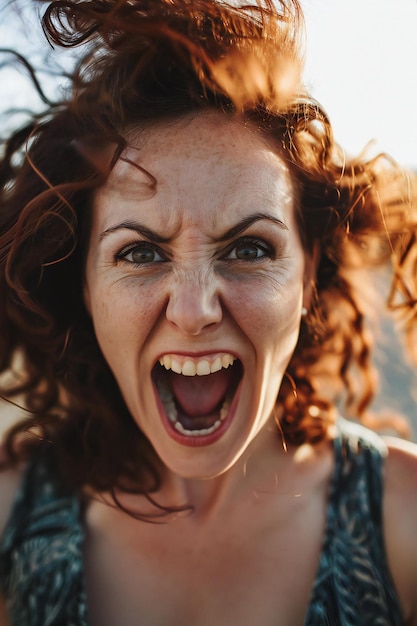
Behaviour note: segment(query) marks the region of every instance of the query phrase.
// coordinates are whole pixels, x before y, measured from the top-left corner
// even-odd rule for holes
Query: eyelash
[[[264,255],[257,257],[253,258],[239,259],[240,258],[229,259],[236,262],[255,263],[263,261],[267,258],[271,259],[275,257],[274,249],[267,243],[263,240],[248,236],[243,237],[235,241],[230,245],[226,254],[221,258],[226,259],[231,253],[231,252],[240,246],[249,245],[256,247],[262,251]]]
[[[240,238],[232,243],[228,248],[226,253],[222,255],[221,260],[229,260],[234,262],[255,263],[263,261],[266,258],[274,258],[275,254],[273,248],[263,240],[248,236]],[[123,261],[135,267],[141,268],[145,265],[150,265],[154,263],[160,263],[169,260],[160,248],[152,243],[140,240],[142,241],[133,242],[116,253],[115,258],[116,262]],[[245,258],[241,259],[237,257],[228,259],[232,252],[240,246],[246,245],[252,245],[262,251],[262,255],[254,258]],[[156,254],[160,256],[162,260],[153,260],[141,262],[137,262],[127,259],[128,255],[133,252],[140,249],[144,250],[151,250]]]
[[[146,241],[138,241],[130,244],[122,249],[116,253],[115,258],[116,262],[122,261],[130,264],[135,267],[142,267],[149,264],[154,263],[159,263],[167,260],[166,257],[158,246]],[[145,262],[139,263],[132,260],[128,260],[127,257],[130,253],[140,249],[145,250],[151,250],[160,256],[162,260]]]

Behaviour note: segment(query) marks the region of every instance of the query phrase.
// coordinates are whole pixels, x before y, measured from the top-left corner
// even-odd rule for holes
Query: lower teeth
[[[197,430],[191,430],[185,429],[179,421],[176,421],[174,425],[175,429],[182,434],[193,437],[209,435],[217,430],[221,424],[221,420],[217,420],[213,426],[209,428],[205,429]]]
[[[184,428],[180,421],[177,420],[178,414],[175,404],[173,395],[169,387],[162,381],[158,381],[157,385],[160,397],[165,409],[165,411],[170,421],[174,424],[174,428],[183,435],[193,437],[202,436],[206,436],[216,431],[221,425],[222,421],[224,421],[228,413],[230,406],[230,399],[226,397],[220,410],[219,419],[211,427],[198,430],[191,430]]]

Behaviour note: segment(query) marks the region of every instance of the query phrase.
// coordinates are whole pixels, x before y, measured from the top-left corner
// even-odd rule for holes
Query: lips
[[[219,353],[196,358],[172,354],[164,354],[155,366],[153,372],[153,377],[169,426],[177,433],[187,438],[207,437],[218,431],[227,419],[233,399],[242,376],[242,366],[240,361],[233,355],[229,353]]]

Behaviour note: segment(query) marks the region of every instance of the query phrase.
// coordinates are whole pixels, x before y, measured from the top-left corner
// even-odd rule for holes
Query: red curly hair
[[[258,0],[251,6],[217,0],[56,0],[47,3],[42,26],[51,44],[67,47],[84,46],[85,51],[72,76],[72,90],[67,99],[51,105],[6,139],[0,167],[0,373],[10,370],[19,356],[19,369],[12,383],[3,383],[0,391],[5,398],[22,395],[28,416],[12,428],[5,439],[9,462],[29,455],[33,447],[52,441],[63,472],[75,486],[89,485],[96,489],[134,488],[148,492],[159,485],[151,449],[130,415],[114,379],[100,351],[83,300],[82,287],[92,199],[124,149],[129,129],[209,109],[218,109],[226,115],[244,117],[272,139],[290,169],[295,188],[299,228],[306,252],[319,251],[310,310],[302,322],[300,336],[277,399],[277,418],[287,443],[319,442],[327,437],[336,415],[335,403],[343,400],[352,415],[363,417],[376,389],[370,357],[371,341],[365,322],[363,299],[357,288],[357,268],[381,266],[393,261],[393,285],[388,304],[406,311],[406,329],[410,338],[414,330],[416,295],[416,257],[415,180],[385,157],[347,160],[333,138],[331,125],[322,107],[307,94],[299,79],[302,57],[302,14],[297,0]]]

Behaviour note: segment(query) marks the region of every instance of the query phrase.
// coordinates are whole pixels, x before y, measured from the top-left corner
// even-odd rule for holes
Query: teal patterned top
[[[383,539],[381,514],[383,461],[386,453],[383,442],[374,434],[341,420],[338,435],[334,442],[335,468],[330,491],[325,536],[318,570],[304,626],[404,626],[400,605],[387,565]],[[0,585],[5,596],[12,626],[89,626],[83,566],[83,547],[84,535],[81,501],[60,481],[54,468],[52,454],[44,452],[33,459],[27,470],[7,527],[0,544]]]

